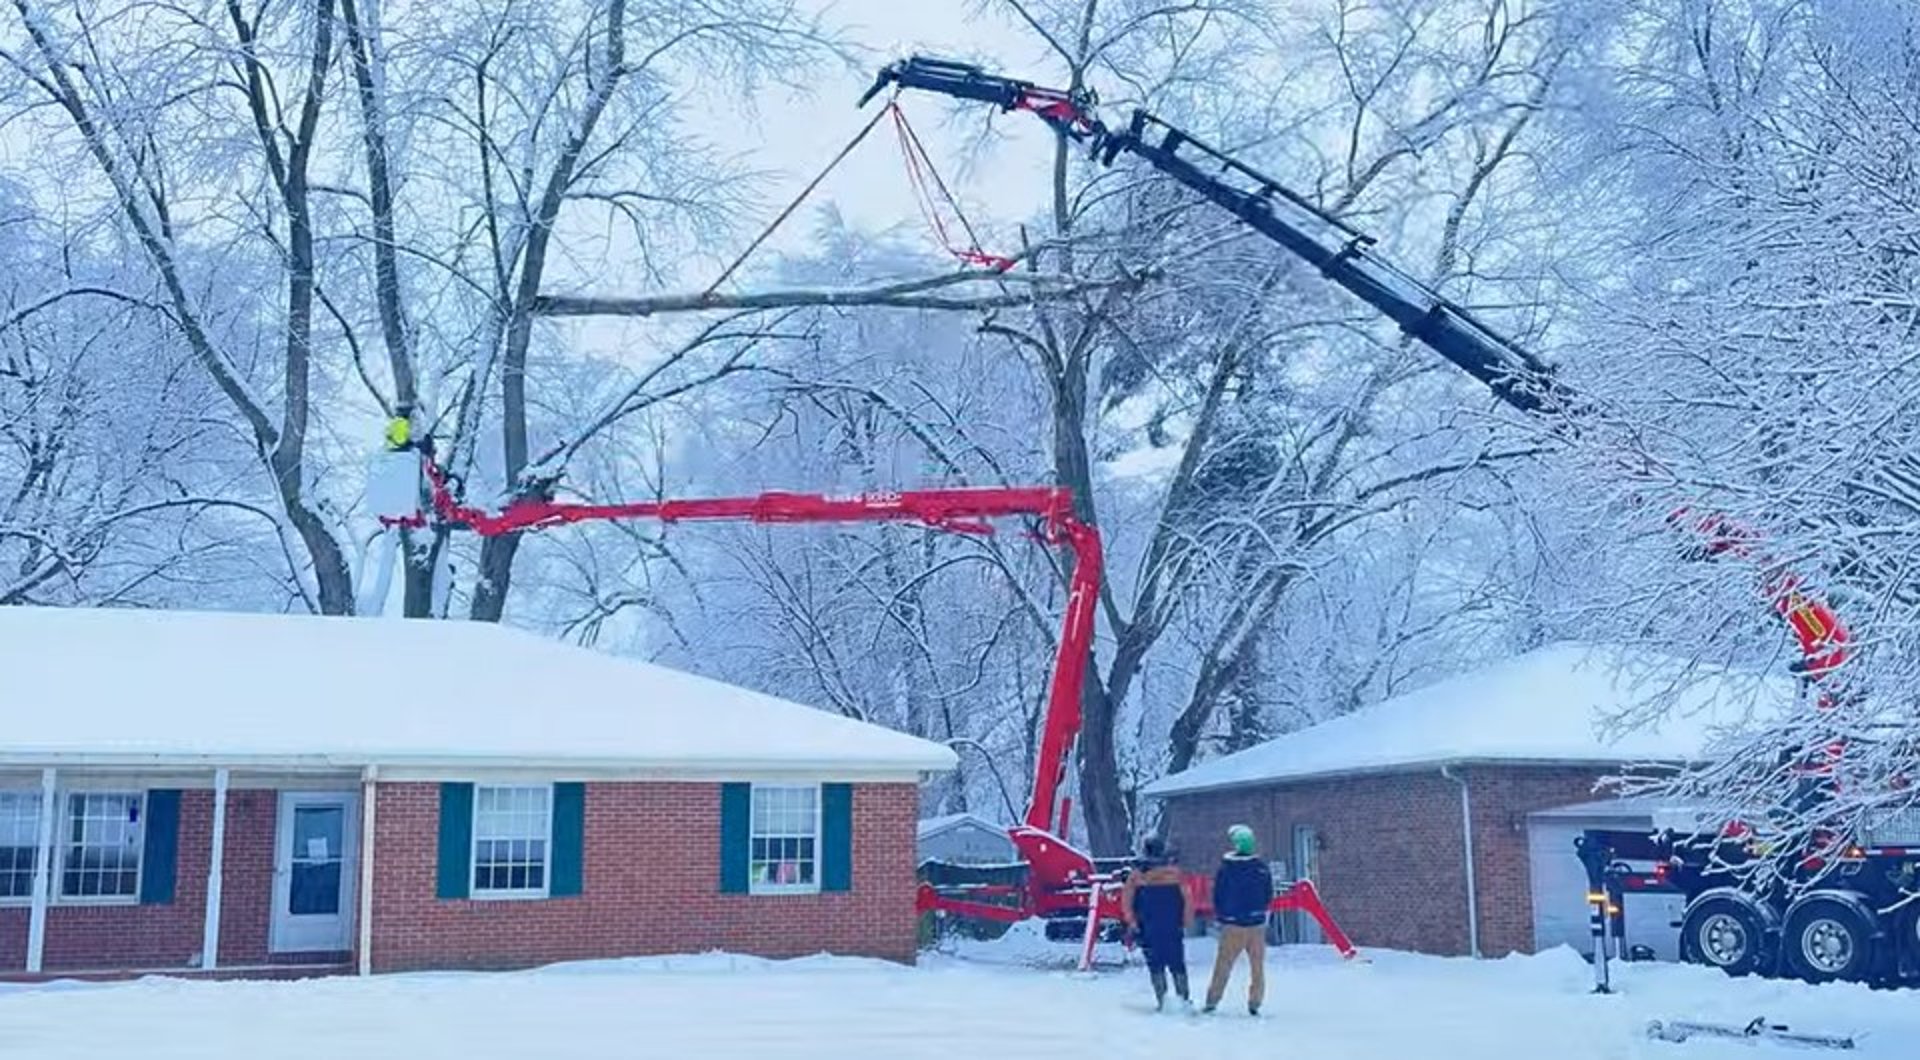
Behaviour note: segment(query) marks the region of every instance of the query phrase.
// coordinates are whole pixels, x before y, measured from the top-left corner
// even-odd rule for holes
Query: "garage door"
[[[1542,951],[1565,943],[1584,955],[1590,950],[1586,874],[1575,853],[1574,840],[1585,827],[1649,827],[1644,824],[1534,819],[1529,822],[1529,857],[1535,948]],[[1684,901],[1679,895],[1626,895],[1626,940],[1628,944],[1650,946],[1658,960],[1673,961],[1678,959],[1677,929],[1672,925],[1684,913]],[[1651,866],[1634,866],[1649,871]]]
[[[1590,945],[1587,909],[1584,899],[1587,889],[1585,872],[1576,856],[1573,843],[1580,830],[1579,825],[1535,820],[1529,823],[1529,854],[1535,950],[1547,950],[1563,944],[1571,946],[1578,952],[1586,953]]]

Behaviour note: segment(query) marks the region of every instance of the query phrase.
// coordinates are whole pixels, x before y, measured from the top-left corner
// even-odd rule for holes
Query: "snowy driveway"
[[[1258,1021],[1244,1013],[1242,976],[1215,1017],[1151,1014],[1144,974],[1137,966],[1084,979],[1065,972],[934,955],[916,969],[830,957],[783,963],[710,956],[572,965],[524,973],[412,975],[286,983],[199,983],[159,979],[104,985],[0,986],[0,1058],[27,1060],[500,1060],[667,1057],[898,1058],[1239,1058],[1543,1058],[1694,1058],[1818,1055],[1731,1042],[1654,1043],[1641,1036],[1647,1019],[1679,1017],[1745,1022],[1758,1014],[1811,1029],[1873,1032],[1851,1056],[1912,1058],[1920,1032],[1920,995],[1727,979],[1701,969],[1665,966],[1629,968],[1617,997],[1592,998],[1587,966],[1568,951],[1483,963],[1374,952],[1371,965],[1343,965],[1325,951],[1293,949],[1269,958],[1269,1002]],[[1198,980],[1210,946],[1192,946]]]

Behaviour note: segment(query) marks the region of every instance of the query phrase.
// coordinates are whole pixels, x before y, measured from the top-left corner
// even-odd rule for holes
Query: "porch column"
[[[216,769],[214,777],[214,795],[211,846],[203,926],[202,955],[201,968],[210,971],[216,969],[220,930],[220,918],[222,899],[224,848],[230,769],[224,767]]]
[[[48,905],[51,892],[51,870],[55,821],[56,768],[48,767],[42,769],[36,858],[31,903],[30,921],[25,971],[37,974],[42,971]]]
[[[357,920],[357,973],[363,977],[371,974],[371,949],[373,937],[375,822],[377,790],[377,766],[369,765],[363,769],[361,806],[358,903]]]

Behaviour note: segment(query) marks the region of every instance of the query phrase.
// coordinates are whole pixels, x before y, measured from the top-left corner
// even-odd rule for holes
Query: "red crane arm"
[[[1029,515],[1041,519],[1041,537],[1047,544],[1066,547],[1073,556],[1068,599],[1059,636],[1030,799],[1025,819],[1026,826],[1049,834],[1066,832],[1065,810],[1060,808],[1060,795],[1082,723],[1081,702],[1094,633],[1103,555],[1098,530],[1074,517],[1071,491],[1058,487],[967,487],[836,496],[786,492],[767,492],[749,496],[595,504],[562,502],[543,498],[516,498],[497,513],[463,504],[454,496],[448,477],[425,448],[420,445],[433,519],[442,525],[493,537],[594,520],[652,519],[662,521],[739,521],[768,524],[882,522],[909,522],[955,533],[992,534],[988,519]],[[382,517],[386,526],[427,526],[429,514],[419,511],[410,516]]]
[[[1850,655],[1850,633],[1836,611],[1825,600],[1810,593],[1801,576],[1780,568],[1775,560],[1762,551],[1761,534],[1720,514],[1697,515],[1684,507],[1670,514],[1669,522],[1704,538],[1699,548],[1706,556],[1732,555],[1762,569],[1774,571],[1763,578],[1759,591],[1791,632],[1802,657],[1795,668],[1810,680],[1819,681],[1838,668]],[[1834,705],[1830,692],[1821,694],[1817,704],[1824,709]]]

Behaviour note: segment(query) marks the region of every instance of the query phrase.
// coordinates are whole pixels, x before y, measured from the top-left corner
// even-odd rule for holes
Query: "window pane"
[[[67,839],[61,875],[61,895],[69,897],[132,897],[137,891],[138,869],[141,833],[140,820],[141,796],[135,793],[70,793],[67,800]]]
[[[314,863],[296,863],[291,868],[289,895],[289,912],[298,915],[316,914],[329,915],[340,913],[342,863],[337,861]]]
[[[0,792],[0,898],[25,898],[31,895],[37,855],[40,800],[38,793]]]
[[[293,814],[293,858],[297,861],[307,862],[339,859],[343,857],[344,808],[336,806],[295,807]]]
[[[38,837],[38,818],[40,801],[38,794],[14,793],[0,793],[0,846],[34,847]]]
[[[811,888],[815,883],[814,855],[818,825],[818,786],[756,786],[752,790],[752,810],[749,840],[749,878],[756,887],[779,888]]]
[[[474,859],[474,890],[480,892],[539,892],[544,888],[550,787],[542,786],[480,786],[476,791]]]

